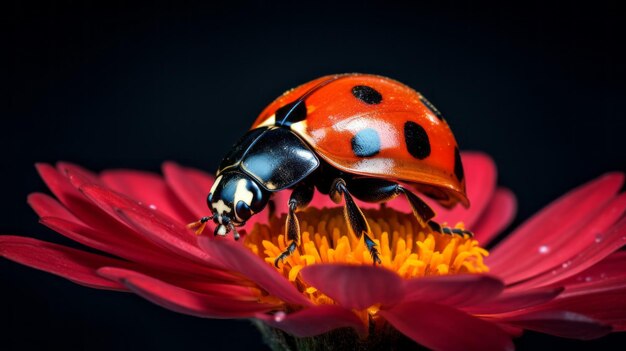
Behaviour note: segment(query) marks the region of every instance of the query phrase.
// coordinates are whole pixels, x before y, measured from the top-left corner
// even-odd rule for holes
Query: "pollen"
[[[370,209],[363,210],[372,231],[370,235],[375,242],[382,262],[381,266],[395,272],[401,277],[406,279],[426,276],[477,273],[485,273],[489,270],[483,261],[489,252],[479,246],[478,242],[467,234],[463,236],[438,233],[419,226],[412,214],[402,213],[390,208],[382,207],[376,210]],[[362,237],[358,238],[349,232],[344,217],[342,208],[310,208],[297,213],[300,224],[301,234],[300,246],[276,269],[316,304],[333,304],[332,299],[322,294],[302,280],[299,273],[304,267],[316,264],[329,263],[363,265],[372,265],[373,261]],[[257,223],[245,238],[245,245],[253,252],[274,268],[274,260],[287,248],[288,243],[284,235],[285,215],[279,218],[270,218],[269,225]],[[463,223],[458,223],[454,228],[465,229]]]

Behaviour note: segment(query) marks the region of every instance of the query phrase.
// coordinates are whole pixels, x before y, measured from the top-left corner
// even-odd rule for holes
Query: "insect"
[[[381,263],[375,242],[370,238],[370,226],[353,198],[367,202],[382,203],[401,195],[406,197],[419,224],[444,233],[471,234],[465,231],[442,227],[431,219],[436,215],[429,205],[412,191],[417,191],[435,200],[447,208],[459,203],[468,208],[463,168],[457,144],[451,130],[439,111],[419,93],[405,85],[389,78],[366,74],[344,74],[321,77],[286,92],[263,110],[250,129],[232,148],[223,159],[216,174],[216,179],[208,195],[207,202],[212,214],[188,225],[199,234],[210,219],[217,224],[213,234],[223,236],[233,230],[235,240],[240,238],[236,229],[267,206],[273,193],[292,188],[284,233],[289,241],[287,248],[275,261],[276,266],[295,251],[300,242],[300,231],[297,213],[310,203],[315,189],[329,196],[336,203],[344,202],[344,214],[350,231],[358,237],[363,236],[374,263]]]

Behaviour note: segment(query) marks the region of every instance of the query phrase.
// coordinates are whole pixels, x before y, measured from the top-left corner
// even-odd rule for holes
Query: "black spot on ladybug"
[[[299,99],[295,101],[285,105],[281,107],[276,111],[275,116],[275,125],[282,126],[289,126],[292,124],[305,120],[307,115],[307,110],[306,105],[304,100]]]
[[[464,172],[459,150],[458,147],[455,147],[455,156],[454,171],[455,175],[459,181],[463,181],[464,176]]]
[[[371,87],[363,85],[359,85],[353,87],[351,91],[354,96],[358,99],[370,105],[375,104],[379,104],[382,100],[382,95],[376,90]]]
[[[442,121],[444,120],[442,115],[440,111],[429,101],[424,97],[422,96],[420,96],[420,101],[435,115],[438,119]]]
[[[416,123],[411,121],[405,122],[404,129],[405,143],[406,143],[408,152],[414,157],[421,160],[429,156],[431,152],[431,148],[429,139],[428,135],[423,127]]]
[[[353,151],[356,156],[363,157],[368,157],[373,156],[380,152],[381,145],[380,141],[380,137],[377,131],[371,128],[367,128],[360,131],[352,138],[351,143]]]

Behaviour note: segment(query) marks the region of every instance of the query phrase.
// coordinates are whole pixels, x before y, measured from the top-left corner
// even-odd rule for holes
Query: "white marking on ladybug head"
[[[222,236],[224,236],[228,233],[227,228],[225,225],[220,224],[216,229],[215,232],[215,234]]]
[[[240,179],[237,184],[234,196],[234,202],[235,206],[239,201],[243,201],[247,205],[250,207],[253,199],[253,193],[247,188],[247,184],[248,180],[244,179]],[[235,211],[235,215],[239,221],[244,220],[240,218]]]
[[[225,204],[225,202],[221,199],[216,202],[213,202],[212,204],[213,210],[214,208],[219,215],[223,215],[225,213],[229,213],[232,211],[231,207]]]
[[[239,200],[244,201],[249,207],[251,203],[253,198],[253,194],[247,187],[248,180],[244,179],[240,179],[237,184],[234,196],[234,203],[238,203]]]
[[[222,178],[222,175],[220,175],[214,182],[209,192],[209,194],[212,194],[216,189]]]

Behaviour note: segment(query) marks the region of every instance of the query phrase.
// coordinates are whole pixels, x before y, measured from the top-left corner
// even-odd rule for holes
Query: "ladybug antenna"
[[[197,235],[201,235],[204,230],[206,226],[206,223],[212,219],[214,219],[213,218],[212,214],[211,216],[206,216],[201,218],[200,220],[187,224],[187,228],[194,230]]]

